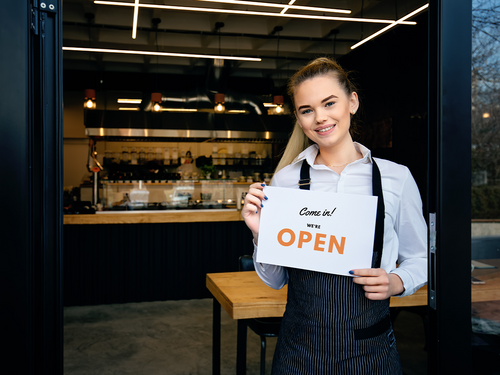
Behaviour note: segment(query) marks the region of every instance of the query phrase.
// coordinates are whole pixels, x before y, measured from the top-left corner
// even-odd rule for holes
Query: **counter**
[[[235,209],[211,209],[209,210],[182,210],[156,211],[151,211],[103,212],[99,212],[95,214],[64,215],[64,225],[73,225],[112,224],[139,224],[162,223],[184,223],[207,222],[227,222],[242,221],[240,211]]]
[[[190,210],[105,212],[89,215],[65,215],[63,232],[64,270],[64,306],[77,306],[202,298],[209,298],[210,294],[205,286],[206,273],[238,271],[238,256],[253,253],[252,235],[236,209]]]

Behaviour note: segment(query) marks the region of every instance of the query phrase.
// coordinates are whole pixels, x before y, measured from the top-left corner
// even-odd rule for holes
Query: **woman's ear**
[[[356,92],[352,92],[350,96],[350,112],[351,114],[355,114],[357,111],[359,107],[359,100],[358,95]]]

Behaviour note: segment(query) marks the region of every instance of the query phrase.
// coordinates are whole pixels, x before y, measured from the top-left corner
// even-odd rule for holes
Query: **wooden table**
[[[213,314],[213,374],[220,374],[220,323],[221,305],[232,318],[238,320],[237,347],[237,375],[246,374],[246,352],[247,326],[243,319],[270,317],[280,317],[284,314],[287,296],[287,286],[279,290],[275,290],[265,285],[254,271],[242,272],[214,273],[207,274],[206,285],[214,297]],[[391,307],[418,306],[427,305],[427,287],[425,286],[412,295],[400,298],[392,297],[390,303]]]

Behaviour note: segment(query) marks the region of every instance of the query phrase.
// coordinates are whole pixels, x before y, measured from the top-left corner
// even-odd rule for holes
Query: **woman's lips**
[[[334,124],[335,125],[331,125],[320,128],[315,130],[318,134],[323,135],[329,134],[329,133],[333,131],[336,125]]]

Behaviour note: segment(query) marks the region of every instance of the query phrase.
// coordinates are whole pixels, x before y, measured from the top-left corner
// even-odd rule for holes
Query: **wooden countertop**
[[[263,317],[279,317],[283,315],[286,306],[287,292],[287,285],[280,290],[273,289],[264,284],[258,276],[255,271],[242,272],[208,273],[206,280],[206,285],[212,294],[226,311],[233,319],[243,319]],[[427,305],[427,286],[424,286],[412,295],[405,297],[391,297],[390,304],[391,307],[413,306],[423,306]]]
[[[287,292],[287,285],[280,290],[272,289],[262,282],[255,271],[241,272],[207,273],[206,286],[230,316],[234,319],[243,319],[263,317],[279,317],[283,315],[286,306]],[[487,282],[482,285],[471,285],[471,302],[495,301],[500,300],[500,279],[499,268],[490,270],[482,270],[477,275]],[[390,307],[427,306],[427,284],[410,296],[402,297],[390,297]],[[493,265],[500,264],[500,260],[488,260],[487,262]]]
[[[107,212],[91,214],[64,215],[64,225],[106,224],[119,224],[177,223],[202,222],[217,222],[242,221],[240,211],[233,209],[225,209],[223,210],[213,209],[211,210],[178,210],[142,212]]]

